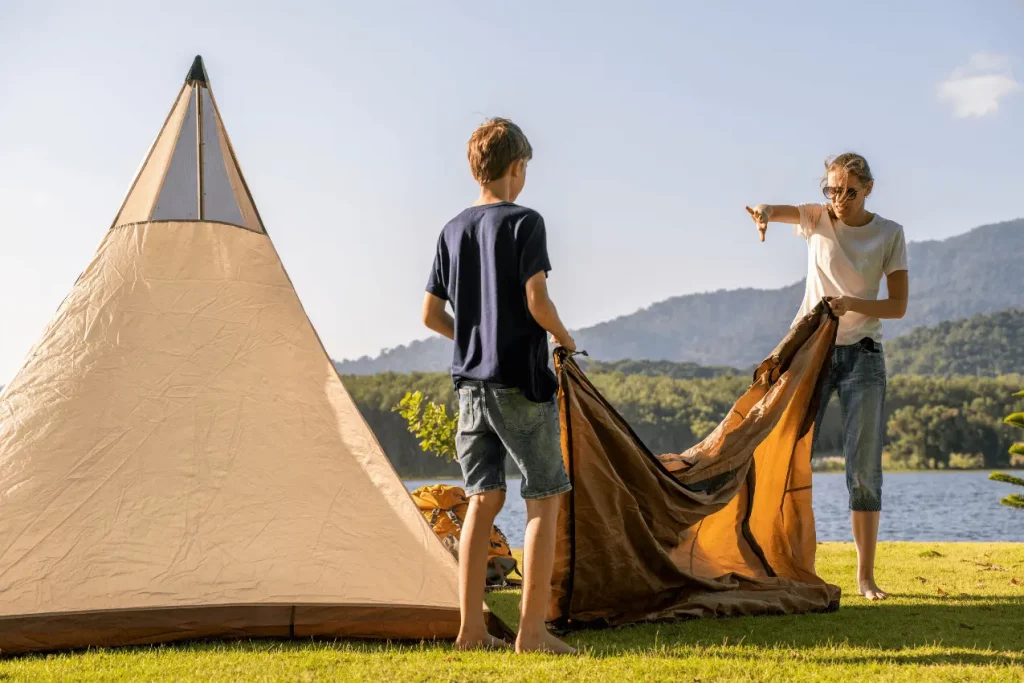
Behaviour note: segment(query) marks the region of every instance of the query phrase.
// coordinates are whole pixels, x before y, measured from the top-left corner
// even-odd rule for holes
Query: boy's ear
[[[869,196],[873,189],[873,181],[871,181],[866,185],[865,189],[864,196]]]
[[[512,177],[518,177],[524,174],[526,162],[525,160],[516,160],[510,165],[509,172]]]

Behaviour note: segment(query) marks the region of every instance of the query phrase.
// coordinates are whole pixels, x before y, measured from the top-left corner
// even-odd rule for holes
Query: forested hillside
[[[995,376],[1024,371],[1024,310],[1013,309],[990,314],[979,314],[965,320],[943,322],[933,327],[919,328],[886,344],[885,351],[889,373],[948,376],[952,375]]]
[[[1012,465],[1007,450],[1015,435],[1001,420],[1010,412],[1024,408],[1024,400],[1011,397],[1024,383],[1020,374],[996,378],[958,377],[954,378],[895,376],[890,379],[887,406],[886,456],[889,467],[941,468],[962,464],[969,455],[976,466],[997,467]],[[679,452],[696,443],[718,423],[749,382],[748,376],[731,375],[694,379],[592,372],[587,375],[627,420],[654,453]],[[450,380],[445,374],[382,375],[370,376],[347,376],[342,378],[400,474],[407,477],[457,475],[458,468],[422,452],[398,415],[390,410],[409,391],[419,390],[435,400],[447,402],[451,410],[457,408]],[[834,404],[823,425],[820,454],[838,453],[840,440],[838,408]]]

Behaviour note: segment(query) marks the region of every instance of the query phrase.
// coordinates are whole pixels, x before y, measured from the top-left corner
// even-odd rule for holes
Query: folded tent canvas
[[[819,380],[833,349],[838,322],[824,300],[794,327],[756,371],[753,382],[714,431],[700,443],[681,454],[653,455],[569,356],[561,352],[555,357],[559,373],[563,454],[574,488],[563,500],[549,620],[564,629],[692,617],[803,613],[837,609],[841,591],[815,574],[815,532],[812,506],[811,446],[814,435]]]
[[[214,637],[307,636],[393,638],[455,637],[459,623],[456,563],[425,522],[339,378],[301,304],[256,209],[224,127],[199,56],[100,247],[0,400],[0,650],[4,653]]]

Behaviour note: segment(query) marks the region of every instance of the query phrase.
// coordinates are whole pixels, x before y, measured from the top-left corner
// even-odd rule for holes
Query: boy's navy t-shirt
[[[475,380],[503,387],[518,388],[526,398],[537,402],[550,401],[558,385],[548,363],[547,335],[528,310],[525,289],[526,281],[539,272],[548,273],[551,268],[547,252],[544,220],[537,211],[508,202],[469,207],[449,222],[440,235],[433,267],[426,288],[430,293],[451,303],[455,322],[455,347],[451,374],[457,386],[461,380]]]

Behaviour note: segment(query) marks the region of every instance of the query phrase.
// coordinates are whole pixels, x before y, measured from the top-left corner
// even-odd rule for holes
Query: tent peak
[[[161,130],[146,157],[112,226],[151,221],[210,221],[230,224],[263,233],[263,227],[233,152],[223,123],[217,110],[202,56],[196,55]]]
[[[208,78],[201,55],[196,55],[189,72],[186,78],[186,82],[194,82],[206,85],[208,85]]]

